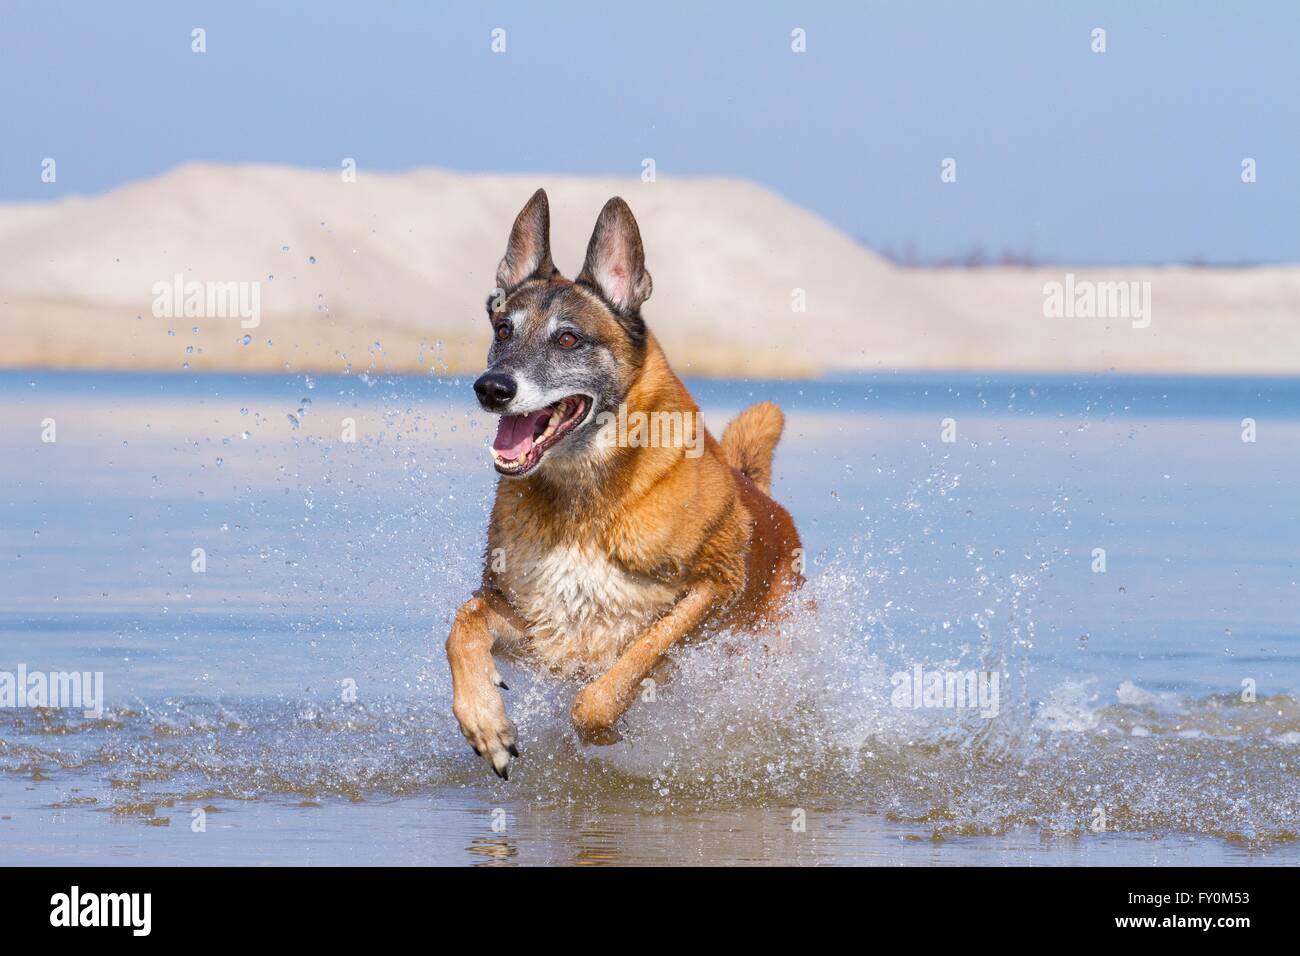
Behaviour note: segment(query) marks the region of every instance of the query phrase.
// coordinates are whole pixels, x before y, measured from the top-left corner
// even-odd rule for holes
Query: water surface
[[[454,729],[442,645],[452,613],[476,583],[494,480],[485,449],[495,422],[470,405],[468,381],[446,378],[185,376],[0,372],[0,669],[103,671],[108,708],[98,719],[74,710],[0,708],[0,863],[603,863],[1148,864],[1300,863],[1300,596],[1295,549],[1300,536],[1300,382],[1286,380],[1050,379],[890,376],[818,382],[691,382],[713,432],[746,403],[773,397],[788,411],[773,493],[793,512],[809,554],[809,592],[817,601],[765,643],[730,637],[678,652],[675,677],[630,712],[613,747],[580,746],[564,718],[576,686],[506,666],[507,700],[525,751],[508,784],[496,780]],[[916,667],[1000,674],[998,714],[893,706],[891,675]],[[1242,442],[1245,418],[1255,420],[1256,441]]]

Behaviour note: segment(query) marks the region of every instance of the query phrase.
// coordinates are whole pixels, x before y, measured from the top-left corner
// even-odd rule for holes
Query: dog
[[[487,369],[472,386],[483,410],[501,416],[491,453],[499,479],[488,529],[482,587],[457,611],[446,645],[453,686],[453,713],[464,736],[500,777],[508,780],[511,758],[519,757],[516,728],[508,717],[500,691],[507,689],[494,662],[494,653],[589,681],[572,701],[571,721],[583,741],[605,741],[667,651],[680,641],[724,629],[751,633],[780,618],[788,596],[803,583],[803,552],[792,518],[769,497],[773,454],[785,422],[779,407],[769,401],[745,409],[716,440],[704,429],[698,408],[640,315],[652,289],[637,222],[621,197],[609,199],[599,216],[577,279],[564,279],[551,261],[548,196],[538,189],[515,219],[487,306],[492,338]]]

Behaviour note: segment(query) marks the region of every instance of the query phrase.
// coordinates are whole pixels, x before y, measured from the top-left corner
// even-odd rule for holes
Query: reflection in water
[[[475,866],[505,866],[510,865],[518,855],[518,849],[508,838],[502,837],[493,838],[475,837],[465,851],[473,856]]]

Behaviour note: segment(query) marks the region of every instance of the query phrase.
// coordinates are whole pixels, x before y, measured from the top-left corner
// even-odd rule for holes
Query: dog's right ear
[[[524,282],[532,278],[549,278],[555,271],[550,252],[549,235],[549,208],[547,196],[543,189],[538,189],[516,217],[505,253],[497,269],[496,281],[500,290],[507,296]]]

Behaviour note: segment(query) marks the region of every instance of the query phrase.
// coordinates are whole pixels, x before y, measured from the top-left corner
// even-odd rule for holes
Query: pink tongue
[[[550,409],[544,409],[525,415],[510,415],[501,417],[497,434],[492,447],[505,459],[514,460],[522,453],[528,451],[533,446],[533,437],[539,425],[549,419],[551,413]]]

